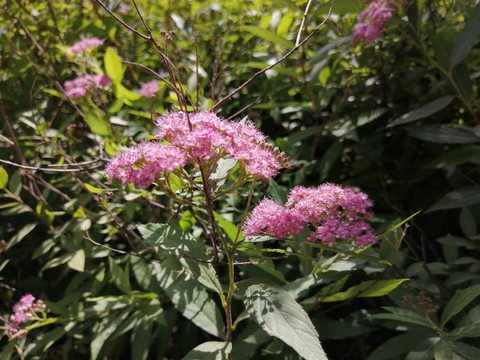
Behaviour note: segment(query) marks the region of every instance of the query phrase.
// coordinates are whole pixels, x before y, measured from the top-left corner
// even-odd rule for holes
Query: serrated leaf
[[[205,246],[197,242],[190,233],[183,231],[178,225],[172,224],[168,225],[162,224],[148,224],[139,226],[139,230],[143,236],[144,240],[149,244],[162,247],[178,257],[183,266],[187,269],[200,284],[222,295],[223,291],[212,264],[198,261],[195,258],[202,260],[208,260],[208,256],[206,252]],[[183,256],[188,254],[188,257]]]
[[[247,31],[254,35],[255,35],[267,41],[271,42],[275,44],[281,45],[287,48],[292,48],[296,45],[292,41],[288,40],[281,36],[267,29],[256,26],[250,25],[245,26],[241,26],[241,30]]]
[[[209,341],[201,344],[196,347],[189,352],[182,360],[227,360],[229,355],[232,350],[232,344],[230,341],[229,343],[213,341]]]
[[[85,253],[83,249],[80,249],[75,252],[73,256],[67,263],[68,267],[76,271],[80,272],[84,272],[85,262]]]
[[[447,107],[455,97],[454,95],[447,95],[430,102],[426,104],[418,109],[409,112],[396,119],[392,122],[387,125],[387,128],[395,126],[412,122],[421,119],[425,118],[434,114]]]
[[[0,189],[4,189],[7,186],[8,182],[8,174],[6,170],[2,167],[0,167]]]
[[[450,300],[445,307],[442,313],[441,320],[441,326],[443,327],[451,318],[457,314],[467,306],[473,300],[480,295],[480,285],[475,285],[465,289],[457,292]]]
[[[450,62],[450,69],[454,68],[458,64],[467,57],[475,43],[478,41],[478,37],[480,33],[480,4],[477,5],[472,12],[469,17],[458,37],[454,46],[451,53]]]
[[[272,285],[262,284],[255,284],[248,287],[243,296],[243,301],[252,319],[265,331],[270,335],[278,338],[293,348],[296,352],[307,360],[328,360],[324,352],[320,343],[316,330],[307,314],[299,304],[285,291]]]
[[[104,57],[104,61],[105,69],[107,74],[112,80],[114,84],[120,83],[123,77],[124,71],[120,57],[118,55],[113,48],[109,47],[106,51]]]
[[[376,297],[383,296],[387,294],[395,289],[401,284],[410,279],[395,279],[393,280],[383,280],[375,281],[371,280],[362,282],[358,285],[350,287],[350,288],[343,292],[339,292],[322,299],[322,302],[344,301],[345,300],[357,297]]]

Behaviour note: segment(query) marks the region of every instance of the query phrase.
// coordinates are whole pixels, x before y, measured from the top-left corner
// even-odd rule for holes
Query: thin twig
[[[103,166],[103,164],[101,164],[94,166],[86,168],[74,169],[63,169],[49,168],[35,167],[24,165],[19,164],[12,162],[6,160],[0,159],[0,163],[4,163],[5,164],[14,166],[23,169],[30,170],[34,170],[48,172],[70,173],[86,171],[96,169]]]
[[[211,109],[213,111],[219,107],[223,103],[231,98],[256,79],[267,71],[274,67],[286,59],[300,48],[304,44],[327,22],[331,15],[333,10],[334,1],[332,1],[332,4],[326,17],[306,38],[293,48],[286,54],[272,64],[259,71],[241,85],[236,89],[213,106]]]
[[[311,4],[312,0],[309,0],[304,13],[299,30],[297,36],[295,46],[298,46],[300,42],[301,36],[301,32],[302,34],[304,24]],[[333,7],[333,4],[332,5]]]

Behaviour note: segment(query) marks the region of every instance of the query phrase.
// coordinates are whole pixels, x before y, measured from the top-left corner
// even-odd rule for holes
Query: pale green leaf
[[[120,58],[113,48],[109,47],[106,51],[104,56],[104,60],[105,68],[107,74],[112,80],[114,84],[120,83],[123,77],[124,69]]]
[[[232,350],[232,343],[219,342],[215,341],[211,341],[200,344],[189,352],[182,360],[227,360],[229,355]]]
[[[270,335],[280,339],[285,343],[293,348],[296,352],[307,360],[326,360],[327,358],[318,339],[318,335],[308,315],[300,305],[285,291],[272,285],[262,284],[255,284],[248,287],[243,296],[243,301],[252,319],[265,331]]]
[[[377,281],[371,280],[362,282],[358,285],[353,286],[343,292],[339,292],[322,299],[322,302],[344,301],[345,300],[357,297],[376,297],[383,296],[387,294],[395,289],[401,284],[410,279],[395,279],[391,280],[381,280]]]
[[[292,41],[288,40],[281,36],[267,29],[251,25],[246,26],[241,26],[241,30],[247,31],[254,35],[255,35],[267,41],[271,42],[275,44],[281,45],[287,48],[292,48],[296,45]]]
[[[239,230],[237,226],[233,224],[229,221],[225,219],[219,214],[215,212],[214,211],[214,216],[216,220],[220,225],[226,233],[229,238],[232,242],[235,242],[235,240],[242,239],[243,237],[241,230]],[[237,236],[238,233],[238,238]]]
[[[8,174],[6,170],[2,167],[0,167],[0,189],[4,189],[7,186],[8,182]]]
[[[85,253],[83,249],[81,249],[76,251],[71,259],[67,262],[68,267],[74,270],[79,272],[83,272],[84,271],[85,263]]]

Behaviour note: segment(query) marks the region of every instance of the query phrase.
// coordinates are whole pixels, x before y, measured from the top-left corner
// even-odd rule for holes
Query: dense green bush
[[[2,315],[7,321],[13,305],[27,293],[45,301],[47,315],[36,320],[23,338],[3,336],[0,358],[65,359],[69,358],[152,359],[231,355],[235,358],[291,359],[310,356],[297,349],[308,347],[249,319],[244,307],[260,306],[250,293],[255,290],[278,305],[291,298],[297,317],[314,325],[303,340],[315,348],[316,331],[327,356],[332,359],[480,359],[479,326],[479,203],[479,64],[480,1],[415,0],[395,3],[394,16],[386,21],[381,37],[370,43],[351,41],[359,13],[369,5],[360,0],[338,0],[322,4],[299,0],[140,2],[132,3],[108,2],[105,6],[127,25],[148,37],[142,18],[174,66],[167,67],[154,43],[123,26],[96,1],[51,2],[7,1],[0,13],[0,116],[3,121],[0,136],[1,285]],[[153,139],[156,115],[179,109],[179,99],[185,110],[212,109],[225,118],[250,118],[295,165],[268,182],[260,181],[252,189],[253,205],[267,195],[282,203],[293,186],[317,186],[326,181],[360,189],[373,199],[378,244],[356,253],[349,247],[334,248],[263,238],[240,249],[246,264],[236,266],[235,280],[238,286],[230,305],[235,322],[231,347],[223,345],[225,300],[230,278],[225,266],[192,261],[185,252],[207,261],[212,249],[197,249],[208,236],[208,215],[197,207],[178,203],[161,188],[144,188],[107,181],[104,164],[129,146]],[[214,202],[218,227],[227,239],[241,222],[249,188],[248,183]],[[91,95],[71,100],[65,95],[66,81],[88,74],[103,74],[112,79],[112,85],[91,90]],[[176,81],[180,96],[164,81],[153,99],[140,96],[137,89],[157,76]],[[71,45],[90,36],[102,39],[103,45],[90,49],[86,57],[67,56]],[[254,74],[279,60],[296,46],[298,30],[303,40],[328,17],[332,8],[331,16],[302,47],[277,65],[252,80]],[[226,180],[227,186],[239,180],[235,169]],[[180,180],[172,192],[184,191]],[[391,227],[408,219],[408,226]]]

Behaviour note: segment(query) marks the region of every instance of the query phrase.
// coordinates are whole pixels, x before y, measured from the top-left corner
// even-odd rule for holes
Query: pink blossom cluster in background
[[[142,142],[137,146],[133,146],[128,151],[124,152],[107,164],[106,168],[107,174],[110,179],[116,178],[121,179],[123,187],[129,183],[135,183],[141,187],[146,187],[150,185],[157,175],[162,171],[172,172],[176,167],[183,166],[187,163],[186,153],[180,149],[170,146],[163,145],[157,142]]]
[[[93,48],[99,46],[103,44],[103,41],[95,37],[91,37],[93,38],[86,38],[72,45],[68,50],[67,54],[67,58],[71,58],[71,54],[78,55],[76,54],[82,53],[86,51],[91,48]]]
[[[194,113],[174,112],[165,114],[157,119],[156,124],[159,130],[156,136],[159,140],[168,141],[169,145],[162,145],[151,142],[145,144],[155,144],[155,145],[140,145],[140,147],[133,147],[121,154],[107,165],[107,174],[110,179],[117,178],[122,179],[122,184],[135,183],[142,187],[148,186],[160,171],[173,171],[174,167],[183,166],[188,162],[195,164],[215,158],[229,156],[237,160],[249,174],[262,176],[267,180],[276,174],[281,166],[273,150],[265,144],[265,137],[252,123],[227,121],[218,117],[214,112],[202,111]],[[148,146],[151,151],[148,156],[144,148]],[[168,161],[172,161],[170,166],[166,166]]]
[[[367,44],[380,37],[384,24],[387,19],[391,18],[396,7],[397,0],[373,0],[368,7],[368,8],[362,11],[358,18],[359,22],[352,35],[352,42],[356,42],[358,40],[362,40]]]
[[[117,10],[117,12],[123,15],[127,15],[129,11],[127,7],[123,6],[120,6]]]
[[[149,82],[142,85],[142,86],[139,90],[139,94],[144,97],[151,98],[155,96],[155,93],[159,91],[160,85],[159,87],[159,82],[155,80],[153,80]]]
[[[112,85],[112,80],[107,76],[100,74],[94,75],[86,75],[75,79],[70,81],[66,81],[64,85],[66,96],[73,99],[79,98],[85,96],[88,90],[91,90],[97,87],[106,87]]]
[[[7,330],[9,339],[18,335],[18,338],[22,338],[24,335],[23,333],[19,333],[21,324],[35,317],[38,318],[37,313],[44,312],[46,308],[45,304],[40,300],[34,301],[36,300],[34,296],[29,294],[22,297],[18,303],[13,307],[13,313],[10,317],[6,324],[3,328]]]
[[[298,186],[292,189],[284,206],[280,205],[269,199],[262,200],[259,205],[255,207],[245,225],[243,231],[244,235],[267,234],[283,238],[290,234],[298,236],[306,224],[310,224],[314,229],[310,234],[308,240],[313,242],[318,240],[330,247],[334,246],[337,240],[353,241],[356,245],[362,248],[368,244],[377,242],[371,226],[365,221],[372,218],[373,214],[368,210],[373,204],[366,194],[354,191],[350,188],[328,183],[317,187],[307,187]]]

